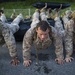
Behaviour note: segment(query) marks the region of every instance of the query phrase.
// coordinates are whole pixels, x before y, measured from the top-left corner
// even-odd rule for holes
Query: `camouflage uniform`
[[[71,16],[74,21],[74,25],[73,36],[73,48],[75,52],[75,11],[72,11],[72,12]]]
[[[72,51],[73,51],[73,20],[69,20],[68,16],[69,17],[71,11],[67,11],[65,16],[62,18],[64,23],[64,26],[62,24],[60,19],[60,16],[58,16],[55,18],[55,28],[56,28],[59,38],[61,40],[62,48],[63,49],[63,42],[65,46],[65,50],[66,50],[66,57],[70,57],[72,55]],[[64,28],[63,28],[64,27]]]
[[[1,33],[3,36],[7,46],[9,50],[9,53],[12,58],[16,56],[17,55],[16,50],[16,44],[15,39],[13,35],[11,30],[10,30],[8,26],[6,26],[6,24],[2,22],[0,22],[0,29]]]
[[[67,21],[66,25],[65,26],[64,25],[65,29],[64,31],[63,26],[61,23],[60,18],[58,22],[57,20],[55,23],[55,27],[57,30],[58,35],[60,40],[61,40],[62,48],[63,50],[63,44],[64,42],[66,53],[66,57],[68,57],[72,55],[73,47],[73,20],[71,20]]]
[[[12,34],[16,33],[19,29],[19,24],[22,19],[23,21],[23,16],[24,15],[20,14],[9,24],[10,23],[4,23],[6,26],[7,27],[11,30]],[[0,33],[0,39],[2,40],[3,37],[2,37]],[[5,45],[5,44],[4,43],[4,45]]]
[[[23,21],[23,16],[24,15],[20,14],[13,20],[14,21],[10,23],[12,24],[6,23],[6,24],[11,30],[13,34],[19,30],[19,24],[22,19]]]
[[[66,24],[69,20],[69,18],[72,12],[71,10],[68,10],[64,13],[66,14],[62,17],[63,23],[64,21],[64,26],[67,26],[66,25]],[[67,27],[65,27],[65,28],[66,28]]]
[[[73,37],[73,48],[75,52],[75,28],[74,26]]]
[[[37,23],[39,23],[40,19],[39,21],[39,16],[40,14],[38,9],[36,10],[35,11],[32,17],[31,29],[32,28],[36,27]]]
[[[43,41],[41,41],[38,37],[36,32],[35,29],[30,28],[26,33],[23,40],[23,59],[25,60],[30,59],[31,56],[30,53],[31,50],[30,49],[33,43],[35,47],[35,49],[39,50],[40,49],[44,49],[51,45],[52,41],[50,36],[47,37],[49,38],[47,38]],[[62,46],[60,43],[61,42],[58,38],[56,30],[52,27],[52,34],[51,34],[54,39],[55,44],[54,42],[55,45],[55,49],[56,57],[59,58],[63,59],[63,55]]]
[[[66,12],[67,15],[64,16],[63,18],[63,22],[64,22],[64,29],[60,19],[59,17],[57,17],[55,18],[55,27],[57,29],[57,32],[59,35],[58,35],[61,40],[62,46],[64,42],[64,45],[65,45],[65,50],[66,50],[66,57],[70,57],[72,55],[72,51],[73,51],[73,20],[69,20],[69,18],[68,18],[69,14],[67,14],[68,12]],[[70,12],[70,11],[69,11]]]
[[[40,14],[41,20],[46,21],[47,21],[46,12],[45,13],[46,9],[46,6],[44,7],[40,10]]]
[[[74,25],[73,36],[73,48],[75,52],[75,17],[74,20]]]
[[[2,13],[0,17],[0,20],[3,22],[7,22],[7,20],[5,14]]]
[[[52,33],[48,35],[48,37],[43,41],[42,41],[39,39],[35,30],[35,28],[30,28],[26,33],[23,40],[23,59],[25,60],[30,59],[31,55],[30,52],[31,50],[30,49],[33,43],[34,45],[36,50],[44,49],[51,45],[52,41],[53,42],[51,38],[55,39],[54,40],[55,49],[56,57],[62,59],[63,59],[63,51],[61,41],[58,36],[57,32],[55,28],[51,26]],[[40,10],[41,13],[40,14],[41,20],[47,21],[48,23],[45,12],[46,6]],[[50,37],[50,35],[51,35],[51,36]]]
[[[66,32],[65,36],[65,40],[64,38],[65,44],[66,56],[67,57],[72,55],[73,49],[73,24],[74,24],[73,20],[70,20],[66,23],[65,34]]]
[[[64,17],[62,19],[64,23],[65,35],[63,40],[64,42],[66,53],[66,57],[70,57],[72,55],[73,49],[73,24],[74,24],[73,20],[69,19],[70,13],[71,15],[71,10],[67,10],[65,13]]]
[[[54,26],[58,33],[60,37],[64,37],[65,33],[65,31],[62,24],[60,17],[57,17],[53,20],[55,20],[55,26]]]

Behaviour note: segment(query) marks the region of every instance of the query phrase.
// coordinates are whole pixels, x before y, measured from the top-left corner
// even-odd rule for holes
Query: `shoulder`
[[[28,29],[24,36],[23,41],[26,42],[27,41],[28,42],[32,42],[34,38],[34,34],[35,30],[34,30],[30,28],[31,29]]]
[[[25,35],[26,37],[30,37],[34,35],[35,31],[34,29],[30,28],[26,31]]]

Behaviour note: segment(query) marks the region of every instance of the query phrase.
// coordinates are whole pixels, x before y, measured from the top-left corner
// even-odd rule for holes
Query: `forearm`
[[[6,44],[9,50],[9,53],[12,58],[17,56],[17,50],[16,52],[17,48],[16,50],[16,44],[15,39],[11,31],[7,28],[5,28],[4,30],[3,28],[2,34],[4,38]]]
[[[31,56],[30,51],[26,50],[23,50],[23,59],[24,61],[27,60],[31,59]]]
[[[27,60],[30,59],[31,53],[30,55],[31,49],[32,41],[28,38],[24,37],[23,44],[23,60]]]
[[[55,50],[56,58],[60,58],[63,59],[64,58],[63,53],[63,46],[60,42],[60,44],[55,45]]]
[[[17,57],[17,50],[13,48],[13,49],[8,47],[10,56],[11,56],[11,58]]]
[[[23,43],[23,60],[29,60],[30,58],[30,54],[31,56],[30,52],[31,50],[30,49],[31,47],[30,42],[29,44],[27,40],[24,40]]]
[[[66,57],[71,57],[71,56],[73,52],[74,51],[66,51]]]
[[[66,40],[65,44],[66,56],[66,57],[70,57],[72,55],[73,51],[73,40],[69,39],[67,39],[67,42]]]
[[[73,33],[72,32],[68,32],[68,34],[66,34],[65,39],[65,47],[66,53],[66,57],[70,57],[72,55],[73,51]]]
[[[63,45],[62,38],[57,35],[59,34],[55,33],[54,38],[55,51],[55,53],[57,58],[64,58],[63,55]]]

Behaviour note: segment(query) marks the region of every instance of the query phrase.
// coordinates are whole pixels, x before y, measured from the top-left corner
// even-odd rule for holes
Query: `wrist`
[[[13,59],[17,59],[19,57],[15,56],[13,57],[11,58]]]

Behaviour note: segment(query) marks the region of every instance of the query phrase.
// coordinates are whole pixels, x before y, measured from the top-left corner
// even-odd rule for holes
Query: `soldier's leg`
[[[40,16],[41,20],[47,21],[46,13],[45,9],[46,11],[46,8],[42,8],[40,11]]]
[[[19,25],[15,25],[11,24],[12,26],[10,28],[13,34],[17,32],[19,29]]]
[[[39,19],[39,8],[37,11],[36,9],[32,17],[32,19],[31,28],[35,28],[37,24],[37,22],[38,24],[40,20]]]
[[[9,25],[11,30],[12,30],[13,34],[17,32],[19,29],[19,23],[22,21],[24,21],[23,16],[21,13],[11,22],[12,23],[7,25]]]

